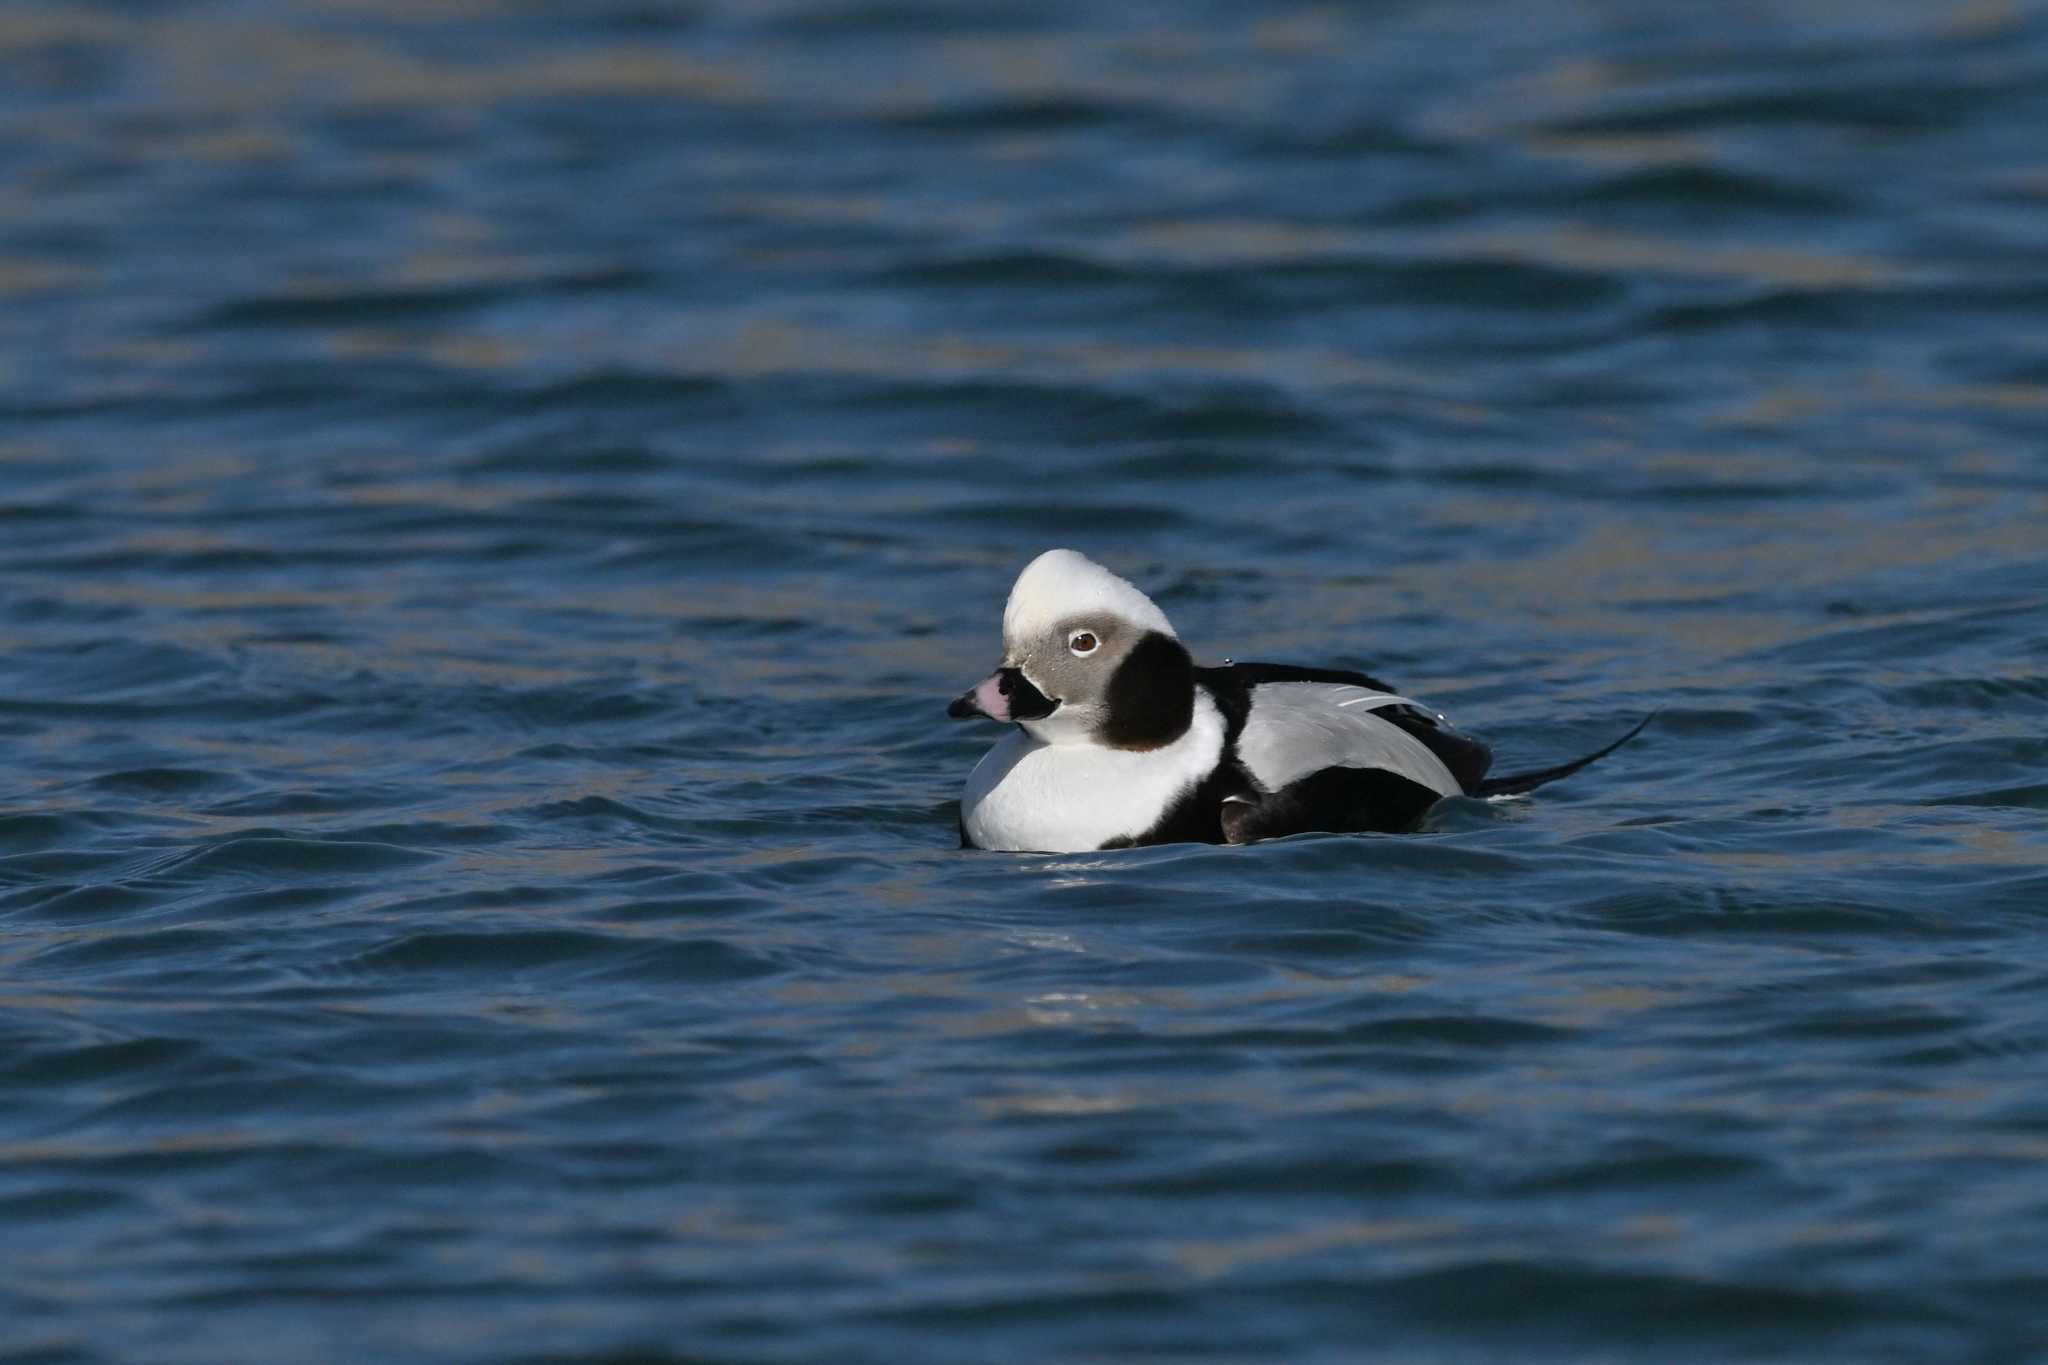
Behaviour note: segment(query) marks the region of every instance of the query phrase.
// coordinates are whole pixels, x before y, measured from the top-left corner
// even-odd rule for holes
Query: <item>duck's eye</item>
[[[1075,656],[1085,656],[1095,652],[1099,643],[1095,635],[1085,630],[1072,635],[1069,640],[1069,649]]]

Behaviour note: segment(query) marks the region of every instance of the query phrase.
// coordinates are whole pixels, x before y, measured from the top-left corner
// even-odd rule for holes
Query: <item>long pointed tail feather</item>
[[[1471,793],[1474,797],[1487,798],[1520,795],[1576,772],[1619,748],[1637,736],[1658,713],[1652,711],[1623,736],[1597,751],[1567,763],[1546,769],[1482,780]]]

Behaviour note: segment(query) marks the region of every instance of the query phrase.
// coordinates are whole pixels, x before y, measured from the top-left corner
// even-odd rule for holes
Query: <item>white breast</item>
[[[1135,837],[1154,825],[1172,803],[1212,771],[1221,758],[1225,726],[1213,700],[1199,688],[1189,730],[1172,744],[1150,751],[1126,751],[1089,744],[1044,745],[1017,729],[992,748],[970,774],[962,797],[961,818],[969,843],[984,849],[1058,852],[1091,851],[1114,839]]]
[[[1237,743],[1237,753],[1253,777],[1269,792],[1328,767],[1375,768],[1395,772],[1445,796],[1458,794],[1462,788],[1435,753],[1409,733],[1371,713],[1370,707],[1408,700],[1350,685],[1312,682],[1263,683],[1254,688],[1248,716]]]

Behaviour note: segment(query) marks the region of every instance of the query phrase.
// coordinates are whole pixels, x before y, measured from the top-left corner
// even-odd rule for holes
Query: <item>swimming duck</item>
[[[1444,716],[1361,672],[1259,663],[1198,667],[1160,608],[1135,586],[1077,551],[1053,548],[1035,558],[1016,579],[1003,614],[1003,664],[948,707],[954,718],[983,717],[1014,726],[970,772],[959,808],[962,845],[983,849],[1066,852],[1182,842],[1241,843],[1303,832],[1399,832],[1416,829],[1428,809],[1445,796],[1516,796],[1576,771],[1632,739],[1646,721],[1600,751],[1557,767],[1490,780],[1491,747],[1453,727]]]

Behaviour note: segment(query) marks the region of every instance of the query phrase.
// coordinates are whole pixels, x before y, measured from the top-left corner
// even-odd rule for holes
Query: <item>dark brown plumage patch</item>
[[[1193,663],[1186,649],[1175,639],[1160,632],[1148,632],[1119,664],[1107,690],[1106,705],[1107,718],[1098,731],[1098,739],[1112,747],[1133,750],[1150,750],[1169,744],[1185,733],[1191,723],[1194,701]]]

